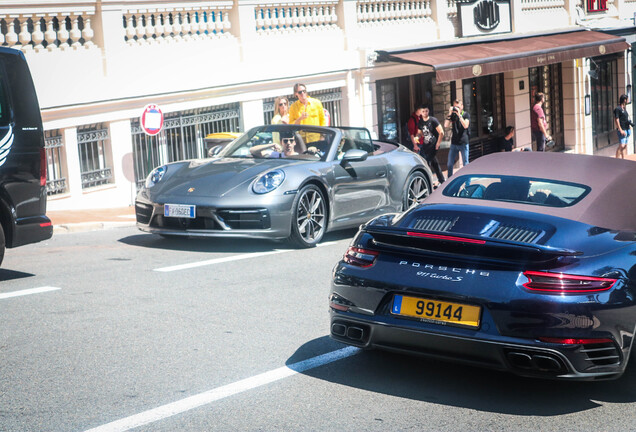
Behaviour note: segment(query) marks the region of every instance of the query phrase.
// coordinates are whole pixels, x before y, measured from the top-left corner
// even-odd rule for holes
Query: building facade
[[[496,143],[507,125],[516,126],[516,147],[531,147],[530,110],[535,92],[546,93],[545,111],[555,146],[549,150],[612,156],[618,143],[611,113],[621,94],[633,95],[635,0],[304,0],[221,0],[161,1],[129,0],[16,2],[0,0],[0,43],[24,51],[34,78],[43,116],[48,160],[49,210],[122,206],[132,205],[138,186],[154,166],[180,159],[206,156],[205,138],[209,133],[242,131],[271,120],[275,96],[292,96],[293,83],[305,83],[311,95],[322,100],[334,125],[365,126],[381,139],[402,141],[404,125],[416,104],[426,103],[437,117],[444,117],[452,99],[462,99],[471,116],[471,159],[496,150]],[[139,119],[148,104],[159,106],[164,116],[163,128],[157,135],[147,135]],[[633,118],[633,104],[627,105]],[[627,151],[634,153],[633,141]]]

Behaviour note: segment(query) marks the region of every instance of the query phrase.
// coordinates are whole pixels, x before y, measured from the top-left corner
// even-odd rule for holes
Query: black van
[[[5,248],[12,248],[44,240],[51,238],[53,229],[50,219],[46,215],[46,159],[41,114],[34,86],[25,57],[21,52],[13,49],[0,47],[0,264],[4,256]]]

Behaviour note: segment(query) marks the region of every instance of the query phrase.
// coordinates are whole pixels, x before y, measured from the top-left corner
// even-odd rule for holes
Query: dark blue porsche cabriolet
[[[463,168],[422,204],[404,213],[380,216],[363,225],[334,271],[330,297],[331,337],[354,346],[418,354],[514,372],[520,375],[567,379],[613,379],[623,374],[631,352],[636,326],[636,170],[635,162],[596,156],[546,153],[514,152],[485,156]]]

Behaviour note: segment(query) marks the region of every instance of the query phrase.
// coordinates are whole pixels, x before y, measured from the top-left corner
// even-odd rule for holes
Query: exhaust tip
[[[561,368],[561,364],[555,359],[551,357],[542,355],[532,355],[532,359],[537,368],[543,371],[559,371]]]
[[[363,339],[364,335],[364,331],[362,328],[356,327],[348,327],[347,329],[347,333],[346,333],[348,338],[353,340],[360,341]]]
[[[507,357],[511,364],[519,368],[525,369],[529,369],[533,368],[533,364],[531,356],[525,353],[515,352],[510,352]]]
[[[347,331],[347,327],[343,324],[338,323],[334,323],[331,328],[332,334],[342,337],[346,337]]]

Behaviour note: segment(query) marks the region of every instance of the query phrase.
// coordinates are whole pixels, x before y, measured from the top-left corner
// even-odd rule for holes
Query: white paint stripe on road
[[[328,353],[273,370],[227,385],[177,401],[88,430],[87,432],[122,432],[168,418],[236,394],[250,390],[294,375],[353,355],[358,353],[361,349],[353,347],[348,347]]]
[[[0,299],[4,299],[9,298],[21,296],[46,292],[58,290],[62,288],[54,287],[50,287],[42,287],[11,292],[5,293],[0,293]]]
[[[290,252],[297,250],[295,249],[287,249],[281,250],[277,249],[272,251],[249,253],[220,258],[173,266],[165,267],[154,269],[154,271],[163,272],[169,272],[193,268],[240,260],[275,254]],[[318,244],[318,247],[328,246],[338,243],[334,241],[335,242],[327,242]]]

